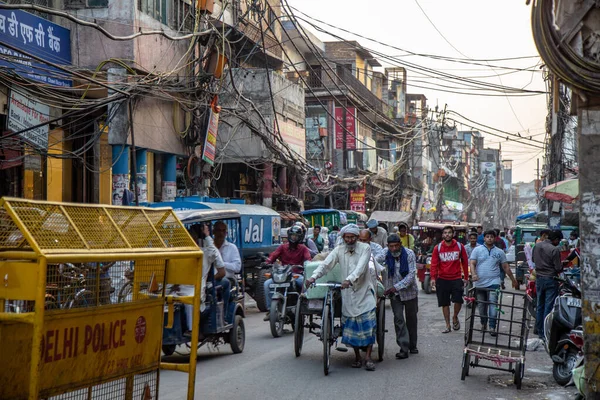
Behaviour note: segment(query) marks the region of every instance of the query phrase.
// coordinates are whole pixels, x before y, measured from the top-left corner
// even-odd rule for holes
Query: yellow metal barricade
[[[158,377],[161,364],[161,348],[167,283],[195,284],[195,295],[182,300],[195,306],[191,347],[197,349],[202,271],[202,253],[171,209],[158,209],[44,202],[4,197],[0,202],[0,399],[137,399],[148,400],[158,398]],[[197,353],[192,350],[189,363],[177,366],[167,364],[162,367],[189,372],[188,397],[193,399]]]

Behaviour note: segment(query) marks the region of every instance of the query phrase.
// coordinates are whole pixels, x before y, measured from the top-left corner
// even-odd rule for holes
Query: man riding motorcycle
[[[303,265],[305,261],[311,261],[311,256],[309,250],[303,243],[305,231],[300,226],[294,225],[287,231],[288,242],[281,245],[272,253],[270,255],[266,261],[266,264],[273,264],[278,258],[282,265]],[[271,279],[267,279],[264,284],[264,290],[266,294],[266,305],[268,311],[271,306],[270,285],[274,281]],[[296,283],[300,289],[304,280],[301,270],[293,269],[292,273],[298,273],[301,275],[296,279]],[[269,319],[270,313],[268,312],[263,320],[268,321]]]

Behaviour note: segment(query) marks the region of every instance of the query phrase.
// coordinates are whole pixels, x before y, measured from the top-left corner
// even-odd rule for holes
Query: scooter
[[[544,322],[544,333],[546,350],[551,357],[553,362],[553,377],[558,384],[564,386],[571,380],[573,369],[576,365],[580,356],[581,351],[582,341],[577,340],[577,336],[576,332],[581,330],[582,321],[581,298],[581,291],[574,282],[561,278],[553,278],[562,284],[561,293],[555,300],[553,311],[549,313]]]
[[[271,274],[273,282],[269,285],[272,292],[272,297],[269,313],[269,318],[271,333],[276,338],[282,335],[285,324],[293,324],[295,320],[295,311],[298,298],[302,289],[297,287],[296,281],[302,274],[304,267],[296,265],[290,265],[282,266],[278,264],[273,264]]]

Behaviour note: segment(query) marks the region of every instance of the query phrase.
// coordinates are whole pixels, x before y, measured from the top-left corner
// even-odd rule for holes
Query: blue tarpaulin
[[[536,216],[537,212],[532,212],[524,214],[523,214],[516,217],[516,220],[519,221],[530,218]]]

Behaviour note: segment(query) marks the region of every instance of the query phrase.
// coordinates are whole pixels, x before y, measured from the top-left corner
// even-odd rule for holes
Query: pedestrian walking
[[[388,234],[387,230],[380,226],[376,219],[370,219],[367,223],[367,227],[372,233],[371,241],[380,245],[382,248],[387,246],[387,238]]]
[[[465,247],[454,239],[454,228],[451,226],[444,226],[442,233],[443,241],[434,247],[432,256],[430,273],[431,273],[432,284],[436,289],[438,305],[442,310],[446,325],[446,329],[441,333],[448,333],[453,330],[460,330],[460,322],[458,316],[463,304],[463,291],[467,281],[468,275],[468,257]],[[450,323],[450,303],[454,304],[453,310],[452,325]]]
[[[540,338],[543,338],[544,329],[543,329],[545,317],[551,312],[555,300],[558,295],[559,287],[558,283],[554,278],[563,270],[563,266],[561,262],[558,246],[563,238],[563,233],[559,230],[549,232],[548,238],[541,242],[537,243],[533,249],[533,262],[535,263],[537,300],[536,311],[536,329]]]
[[[511,280],[514,288],[517,290],[519,286],[508,265],[504,251],[495,246],[496,236],[495,230],[489,230],[484,233],[484,245],[476,248],[472,251],[470,258],[471,279],[476,290],[476,295],[481,324],[481,330],[485,331],[489,322],[490,336],[496,336],[497,308],[497,304],[500,285],[500,269],[501,267]]]
[[[344,327],[342,335],[342,343],[354,347],[355,361],[351,367],[358,368],[362,367],[363,363],[360,352],[361,348],[366,348],[366,353],[364,364],[368,371],[375,371],[375,366],[371,358],[372,348],[376,340],[376,309],[375,290],[372,285],[368,264],[371,256],[371,249],[369,245],[357,241],[359,236],[359,227],[355,224],[347,224],[340,232],[344,243],[334,248],[320,266],[316,268],[312,276],[306,280],[306,285],[309,286],[332,269],[336,264],[340,265],[341,275],[344,279],[342,283],[342,322]]]
[[[395,356],[399,359],[406,359],[411,354],[418,354],[417,341],[418,286],[416,279],[416,257],[413,251],[403,246],[401,239],[398,234],[390,234],[387,240],[387,247],[376,260],[388,269],[383,274],[383,278],[385,290],[384,295],[390,296],[392,309],[394,316],[394,323],[397,343],[401,350]]]

